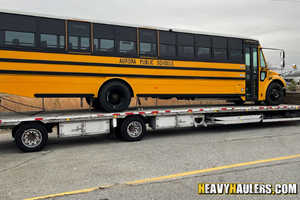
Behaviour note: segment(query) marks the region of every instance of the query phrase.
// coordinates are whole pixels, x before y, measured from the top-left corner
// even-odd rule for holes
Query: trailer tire
[[[104,87],[100,89],[98,97],[98,101],[101,106],[105,111],[110,112],[120,112],[125,110],[129,105],[131,101],[131,93],[128,87],[123,83],[119,81],[112,81],[102,86]]]
[[[266,99],[265,101],[266,105],[278,105],[282,102],[284,95],[283,89],[281,85],[279,84],[280,83],[272,82],[268,87],[266,95]]]
[[[134,116],[133,117],[129,117],[124,120],[121,125],[120,130],[122,138],[126,141],[132,142],[133,141],[137,141],[141,140],[144,136],[146,132],[146,128],[145,123],[140,117]]]
[[[41,150],[46,144],[48,139],[48,134],[46,129],[43,125],[36,123],[28,123],[18,127],[20,128],[16,131],[15,140],[18,147],[18,148],[25,152],[33,152]]]

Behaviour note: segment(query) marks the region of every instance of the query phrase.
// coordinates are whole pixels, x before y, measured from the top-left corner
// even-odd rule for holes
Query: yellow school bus
[[[179,99],[212,98],[231,100],[238,104],[247,101],[257,102],[264,101],[269,105],[277,105],[281,103],[285,92],[285,82],[279,74],[268,69],[260,44],[256,39],[215,35],[168,30],[118,25],[66,19],[4,12],[0,12],[0,92],[4,93],[36,98],[59,97],[84,97],[97,109],[101,109],[108,112],[123,111],[128,107],[132,97],[152,97],[165,99],[175,97]]]

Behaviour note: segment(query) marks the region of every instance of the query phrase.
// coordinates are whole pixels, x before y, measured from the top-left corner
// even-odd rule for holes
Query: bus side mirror
[[[283,49],[280,53],[280,58],[283,59],[285,58],[285,53]]]
[[[281,63],[281,68],[282,70],[285,66],[285,62],[284,57],[285,59],[285,53],[283,49],[280,53]]]
[[[283,69],[285,66],[285,60],[281,60],[281,68]]]

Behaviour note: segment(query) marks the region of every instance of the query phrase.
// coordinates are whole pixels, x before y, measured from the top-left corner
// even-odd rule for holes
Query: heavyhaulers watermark
[[[271,185],[273,184],[255,183],[199,183],[198,186],[198,190],[199,194],[218,194],[239,195],[289,195],[293,195],[298,194],[298,184],[294,183],[279,184]]]

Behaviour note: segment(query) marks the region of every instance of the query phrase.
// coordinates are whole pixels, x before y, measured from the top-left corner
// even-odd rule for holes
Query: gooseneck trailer
[[[48,138],[48,133],[51,133],[56,127],[58,137],[84,136],[88,135],[107,134],[120,134],[123,139],[127,141],[137,141],[142,139],[146,133],[146,125],[154,129],[207,126],[213,124],[224,124],[261,123],[283,121],[291,121],[300,120],[300,105],[287,105],[271,106],[246,104],[241,106],[226,104],[228,105],[217,105],[215,106],[209,105],[166,107],[145,108],[144,110],[130,109],[123,112],[115,113],[106,113],[95,110],[71,110],[49,111],[34,114],[33,112],[11,113],[0,113],[0,129],[12,129],[12,135],[17,145],[22,151],[27,152],[39,151],[46,145]]]

